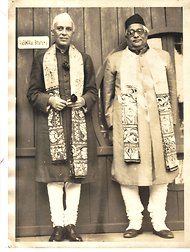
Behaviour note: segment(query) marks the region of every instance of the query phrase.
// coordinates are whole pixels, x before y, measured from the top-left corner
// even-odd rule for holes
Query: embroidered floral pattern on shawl
[[[137,91],[135,87],[131,86],[127,86],[126,89],[126,93],[121,95],[122,101],[122,121],[123,129],[124,149],[124,160],[127,162],[133,160],[133,162],[140,162],[139,143],[138,131],[137,118]]]
[[[138,81],[144,81],[137,78],[137,68],[138,56],[130,52],[126,48],[123,52],[121,63],[121,94],[122,116],[123,135],[124,147],[124,158],[125,162],[140,162],[139,142],[138,123],[138,114],[137,93]],[[149,54],[150,52],[149,59],[147,56],[147,67],[149,70],[153,80],[157,99],[157,102],[160,120],[161,130],[165,160],[166,164],[166,171],[172,171],[178,169],[178,164],[176,152],[176,146],[173,125],[172,114],[168,91],[167,77],[166,76],[165,67],[162,61],[159,57],[157,53],[154,49],[150,49]]]
[[[71,154],[72,160],[70,160],[71,172],[72,175],[79,178],[85,177],[87,174],[87,132],[85,116],[84,112],[82,108],[76,109],[72,108],[72,124],[71,147]],[[58,163],[67,161],[66,148],[64,132],[63,124],[62,119],[62,112],[60,112],[51,107],[49,110],[48,119],[49,134],[50,146],[50,152],[53,163]],[[60,97],[59,91],[58,72],[57,67],[56,48],[54,43],[47,51],[44,56],[43,65],[45,83],[46,91],[51,95]],[[84,79],[83,61],[81,53],[71,44],[69,49],[70,69],[70,77],[71,93],[75,93],[76,96],[81,96],[83,91]]]
[[[166,162],[166,168],[168,171],[172,171],[177,169],[176,150],[176,145],[175,141],[173,124],[171,107],[168,94],[160,94],[158,95],[157,96],[158,108],[159,110],[161,127],[162,133],[164,150],[164,154]]]

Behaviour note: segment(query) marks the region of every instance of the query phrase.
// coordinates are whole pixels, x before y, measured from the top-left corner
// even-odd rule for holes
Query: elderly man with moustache
[[[95,81],[95,74],[93,64],[89,55],[79,52],[75,46],[71,43],[73,35],[75,31],[75,25],[69,14],[62,13],[54,17],[51,31],[55,41],[51,47],[44,52],[39,53],[34,59],[31,73],[30,86],[28,90],[27,96],[31,105],[35,108],[37,115],[36,161],[36,181],[46,183],[47,187],[51,216],[51,220],[53,224],[53,231],[49,241],[63,241],[65,238],[71,241],[82,242],[82,237],[77,233],[76,226],[81,189],[81,184],[95,181],[97,170],[96,141],[92,121],[91,112],[97,98],[97,91]]]
[[[153,227],[153,233],[164,238],[174,238],[173,232],[166,225],[165,221],[167,214],[166,210],[167,190],[168,183],[172,182],[178,174],[178,163],[176,155],[176,148],[173,123],[174,125],[176,120],[177,103],[175,75],[171,60],[168,52],[161,50],[150,48],[147,42],[148,34],[148,30],[142,17],[138,14],[134,14],[125,21],[125,35],[128,46],[123,50],[114,53],[108,57],[104,77],[104,99],[105,115],[108,127],[113,133],[113,154],[112,173],[113,179],[119,183],[127,214],[129,220],[129,224],[123,234],[124,238],[132,238],[142,233],[143,212],[144,208],[139,195],[139,186],[149,186],[149,198],[148,209]]]

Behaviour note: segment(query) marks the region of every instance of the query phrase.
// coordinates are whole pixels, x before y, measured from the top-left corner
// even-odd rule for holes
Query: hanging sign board
[[[19,37],[18,38],[18,49],[44,49],[49,47],[49,37],[47,36],[21,36]]]

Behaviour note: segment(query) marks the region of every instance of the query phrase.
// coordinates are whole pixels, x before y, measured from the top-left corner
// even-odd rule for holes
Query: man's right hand
[[[49,99],[48,103],[55,109],[59,111],[60,111],[66,107],[67,103],[67,102],[59,97],[55,96],[51,96]]]

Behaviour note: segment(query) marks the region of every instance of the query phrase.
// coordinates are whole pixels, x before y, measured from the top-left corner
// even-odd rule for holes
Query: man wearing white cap
[[[48,241],[63,241],[65,238],[71,241],[82,242],[82,237],[77,233],[76,226],[81,188],[81,184],[95,181],[97,170],[97,163],[95,134],[92,122],[91,112],[97,98],[97,93],[93,63],[89,55],[79,52],[71,42],[75,29],[74,23],[70,16],[66,13],[61,13],[54,18],[52,25],[52,32],[55,42],[48,50],[37,55],[34,60],[31,73],[30,85],[27,95],[29,101],[36,110],[37,131],[36,146],[36,182],[47,183],[47,188],[50,206],[51,218],[53,225],[53,233]]]
[[[129,224],[123,234],[124,238],[132,238],[142,233],[143,212],[144,208],[139,195],[139,186],[149,186],[149,198],[148,209],[153,227],[153,233],[164,238],[174,238],[173,234],[166,225],[165,221],[167,214],[166,210],[167,188],[168,183],[171,183],[178,174],[178,164],[176,154],[176,148],[173,124],[176,122],[177,103],[175,75],[171,60],[168,52],[151,48],[147,45],[148,31],[143,19],[140,15],[136,14],[126,20],[125,25],[125,35],[128,46],[123,50],[112,54],[108,58],[105,70],[104,81],[104,96],[105,116],[109,129],[113,131],[113,154],[112,173],[113,179],[119,183],[124,201],[127,215],[129,220]]]

